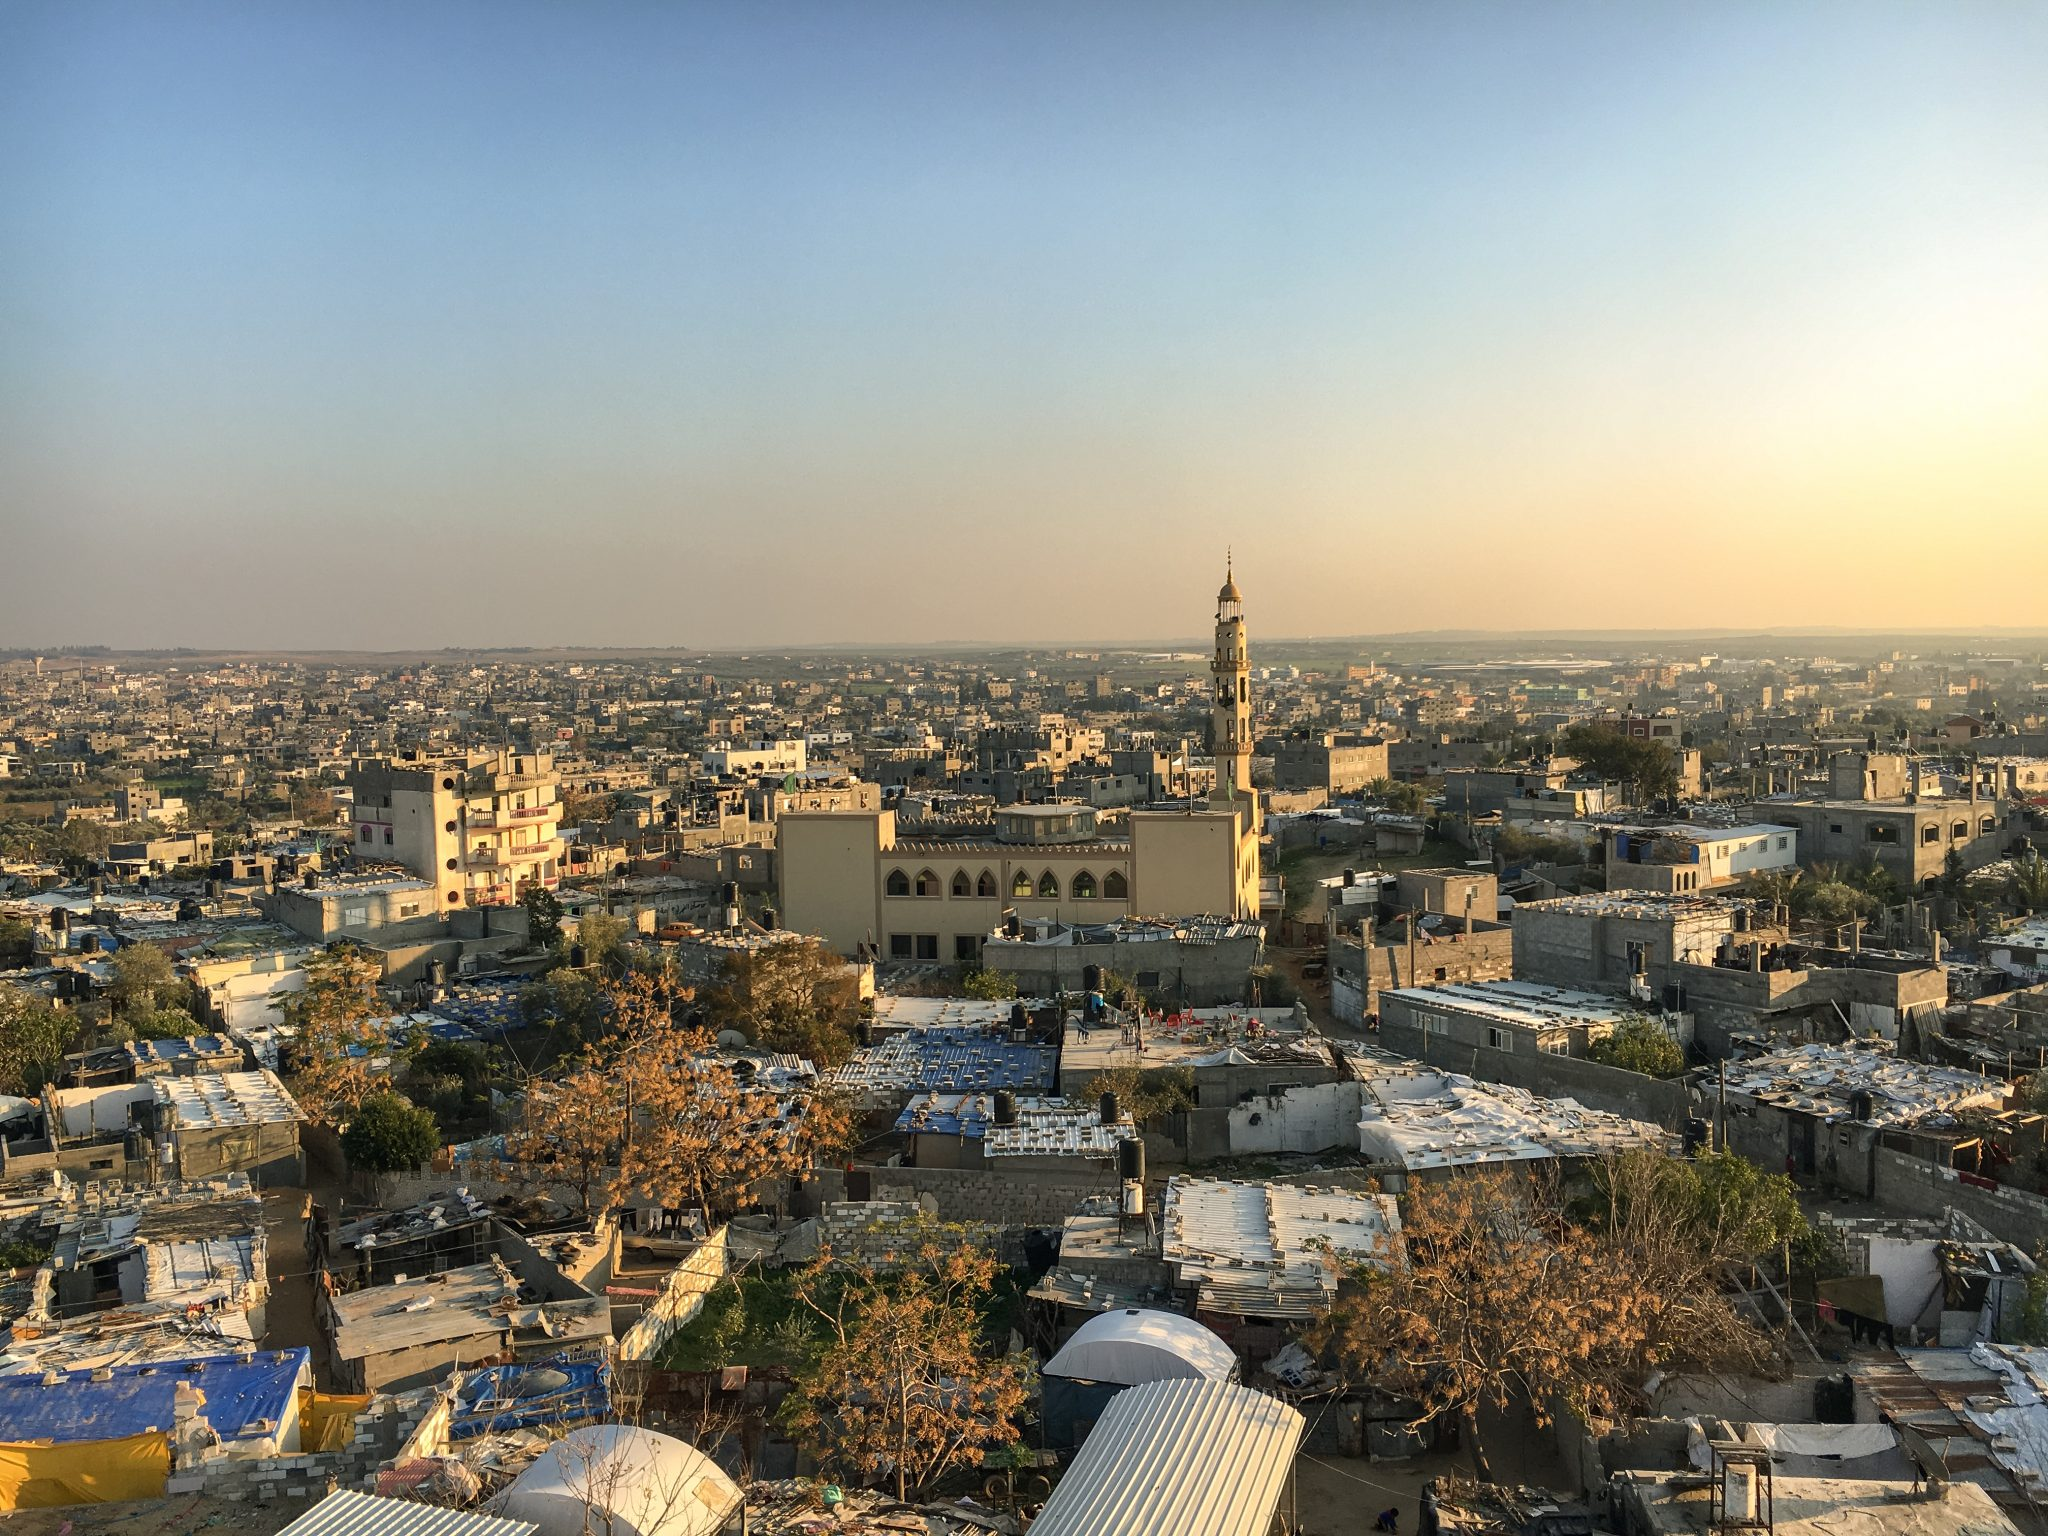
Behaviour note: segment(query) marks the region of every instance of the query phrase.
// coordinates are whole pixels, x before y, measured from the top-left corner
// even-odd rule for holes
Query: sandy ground
[[[270,1504],[237,1504],[200,1495],[187,1495],[169,1499],[0,1514],[0,1536],[274,1536],[308,1507],[300,1500]]]

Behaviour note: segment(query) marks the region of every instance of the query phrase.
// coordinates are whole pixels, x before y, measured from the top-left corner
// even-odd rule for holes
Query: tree
[[[1423,785],[1413,782],[1381,777],[1365,785],[1364,793],[1367,797],[1378,800],[1390,809],[1407,814],[1422,814],[1427,808],[1427,792]]]
[[[986,1001],[1003,1001],[1015,999],[1020,995],[1016,979],[1008,973],[980,966],[969,966],[963,970],[961,978],[962,993],[968,998]]]
[[[111,962],[114,976],[108,992],[116,1014],[154,1014],[159,995],[182,987],[170,958],[154,945],[136,942],[125,944],[115,952]]]
[[[0,982],[0,1092],[19,1097],[33,1097],[62,1071],[64,1055],[72,1046],[78,1031],[76,1018],[32,992]]]
[[[723,981],[702,1000],[710,1029],[736,1029],[757,1045],[808,1058],[823,1070],[842,1064],[854,1054],[862,1008],[855,971],[813,939],[791,938],[753,950],[735,951],[726,958]]]
[[[1560,743],[1562,752],[1593,773],[1626,785],[1635,801],[1676,797],[1680,786],[1676,762],[1667,744],[1630,736],[1610,726],[1582,722],[1565,730]]]
[[[1187,1068],[1166,1068],[1144,1069],[1128,1066],[1112,1068],[1094,1075],[1087,1085],[1086,1094],[1089,1101],[1098,1101],[1103,1093],[1115,1093],[1120,1106],[1140,1125],[1157,1127],[1167,1115],[1192,1107],[1194,1103],[1194,1083],[1192,1070]]]
[[[2028,913],[2048,910],[2048,862],[2036,851],[2014,861],[2008,877],[2006,896],[2011,906]]]
[[[1604,1224],[1572,1219],[1556,1178],[1488,1170],[1412,1187],[1403,1220],[1404,1260],[1385,1270],[1354,1266],[1329,1315],[1311,1334],[1347,1374],[1417,1404],[1415,1427],[1447,1419],[1459,1423],[1479,1477],[1491,1480],[1479,1429],[1480,1413],[1523,1400],[1543,1423],[1555,1403],[1585,1418],[1612,1416],[1633,1401],[1645,1376],[1656,1369],[1755,1362],[1767,1351],[1765,1342],[1722,1296],[1715,1281],[1716,1251],[1701,1234],[1728,1234],[1699,1213],[1724,1211],[1717,1200],[1683,1204],[1673,1160],[1649,1153],[1616,1179]]]
[[[557,896],[543,884],[528,884],[521,895],[521,903],[529,917],[529,938],[537,947],[554,948],[561,944],[563,936],[561,922],[563,907]]]
[[[994,1257],[975,1245],[935,1240],[925,1243],[909,1265],[886,1277],[866,1267],[844,1272],[825,1256],[797,1282],[796,1299],[823,1321],[828,1339],[815,1361],[800,1372],[784,1413],[791,1428],[842,1476],[865,1483],[892,1476],[899,1500],[925,1490],[956,1466],[978,1465],[990,1452],[1020,1439],[1014,1417],[1026,1405],[1031,1371],[1026,1358],[997,1356],[983,1344],[980,1305],[992,1292],[997,1271]]]
[[[430,1161],[442,1144],[438,1124],[433,1114],[395,1092],[381,1091],[369,1095],[360,1102],[341,1137],[341,1145],[352,1167],[378,1173],[413,1171]]]
[[[380,974],[377,965],[346,945],[308,960],[306,988],[288,998],[282,1009],[286,1026],[292,1032],[288,1057],[292,1090],[310,1119],[331,1124],[343,1123],[380,1086],[372,1067],[373,1057],[390,1046],[376,1022],[382,1013],[373,990]]]
[[[578,920],[573,940],[584,951],[584,964],[600,973],[622,947],[626,933],[625,920],[605,912],[592,910],[584,913]]]
[[[0,971],[28,966],[33,957],[33,930],[30,924],[23,920],[8,918],[0,920]]]
[[[1683,1047],[1661,1024],[1645,1015],[1631,1014],[1618,1025],[1611,1035],[1592,1044],[1588,1053],[1592,1060],[1655,1078],[1671,1078],[1679,1075],[1687,1068]]]
[[[505,1136],[505,1181],[541,1190],[564,1185],[576,1192],[577,1214],[589,1217],[614,1175],[625,1130],[625,1107],[619,1084],[597,1068],[585,1066],[556,1081],[529,1084],[519,1129]]]

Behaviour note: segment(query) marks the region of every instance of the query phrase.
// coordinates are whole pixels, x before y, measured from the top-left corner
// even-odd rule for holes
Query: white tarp
[[[1188,1378],[1228,1381],[1236,1376],[1237,1360],[1229,1346],[1211,1330],[1190,1317],[1152,1309],[1121,1309],[1100,1314],[1086,1321],[1044,1367],[1044,1375],[1129,1386],[1157,1380]]]
[[[1749,1423],[1741,1427],[1743,1442],[1767,1447],[1780,1460],[1802,1459],[1851,1461],[1893,1453],[1898,1444],[1895,1428],[1884,1423],[1812,1424]],[[1711,1467],[1711,1451],[1697,1419],[1688,1426],[1689,1457],[1694,1467],[1705,1471]]]
[[[492,1514],[532,1522],[540,1536],[582,1536],[594,1526],[612,1536],[713,1536],[740,1505],[743,1493],[716,1465],[691,1446],[668,1436],[630,1426],[605,1424],[573,1431],[534,1462],[490,1505]]]

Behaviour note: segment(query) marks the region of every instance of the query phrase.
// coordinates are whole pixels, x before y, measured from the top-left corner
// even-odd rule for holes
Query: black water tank
[[[1012,1003],[1009,1018],[1009,1024],[1012,1029],[1019,1030],[1028,1029],[1030,1022],[1028,1011],[1022,1001],[1018,1000]]]
[[[1127,1137],[1118,1142],[1118,1167],[1120,1180],[1142,1182],[1145,1177],[1145,1152],[1142,1140],[1134,1137]]]
[[[1100,1097],[1099,1105],[1101,1124],[1114,1126],[1121,1118],[1117,1095],[1112,1091],[1104,1091]]]
[[[1006,937],[1014,939],[1021,936],[1021,919],[1013,910],[1004,914],[1004,930]]]
[[[95,874],[89,881],[88,888],[92,897],[96,900],[105,895],[105,878]]]
[[[572,969],[583,969],[587,962],[587,954],[584,947],[580,943],[571,945],[569,953],[569,964]]]
[[[872,1021],[864,1018],[859,1022],[857,1032],[859,1043],[864,1048],[872,1046],[874,1042],[874,1031]]]
[[[220,899],[223,893],[223,882],[218,879],[208,879],[204,885],[204,894],[208,899],[215,900]]]
[[[63,932],[68,930],[70,922],[68,909],[61,906],[51,908],[49,923],[52,932]]]
[[[736,883],[727,882],[720,886],[720,899],[722,904],[728,906],[737,904],[739,899],[739,889]]]
[[[1356,871],[1352,868],[1345,868],[1342,872],[1342,885],[1347,888],[1354,887],[1356,882]]]
[[[1870,1091],[1860,1089],[1853,1092],[1850,1097],[1851,1117],[1854,1121],[1867,1123],[1872,1119],[1874,1112],[1874,1096]]]
[[[994,1124],[998,1126],[1012,1126],[1017,1123],[1018,1107],[1014,1093],[1008,1090],[998,1090],[994,1096],[993,1105]]]
[[[198,902],[190,898],[184,898],[178,903],[177,918],[180,922],[196,921],[203,917],[203,909]]]
[[[1101,966],[1096,964],[1088,964],[1083,967],[1083,987],[1086,992],[1100,992],[1102,987],[1102,978],[1103,974]]]
[[[140,892],[147,893],[150,889],[150,876],[145,873],[138,875],[136,883],[137,887]]]
[[[763,908],[759,915],[759,924],[764,930],[771,931],[776,930],[778,918],[774,908]]]
[[[102,942],[100,934],[96,932],[88,932],[81,936],[79,948],[82,953],[92,954],[100,951]]]
[[[304,873],[303,884],[305,890],[310,891],[318,889],[320,881],[319,872],[313,869],[309,869]]]

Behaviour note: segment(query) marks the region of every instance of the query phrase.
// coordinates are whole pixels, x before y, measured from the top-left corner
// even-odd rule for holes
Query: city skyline
[[[371,649],[518,646],[779,648],[1177,639],[1231,544],[1263,634],[1298,637],[1466,631],[2025,630],[2044,623],[2038,596],[2000,571],[2000,550],[2048,533],[2048,101],[2036,87],[2048,11],[1998,6],[1116,7],[335,6],[316,12],[188,3],[0,9],[0,326],[0,491],[11,557],[0,566],[0,647]]]

